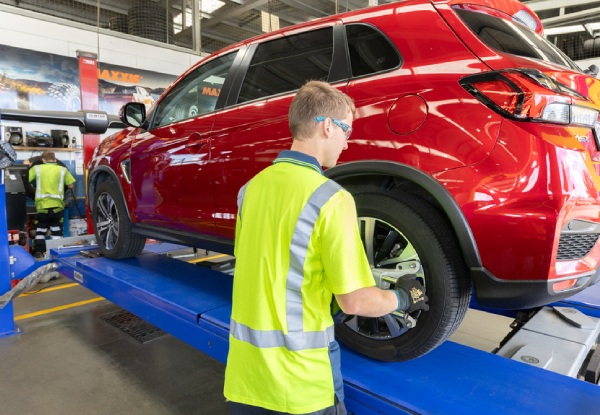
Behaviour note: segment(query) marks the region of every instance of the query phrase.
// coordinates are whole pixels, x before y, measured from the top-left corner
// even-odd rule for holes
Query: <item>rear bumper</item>
[[[475,292],[475,298],[478,306],[485,307],[517,310],[542,306],[553,302],[562,300],[571,296],[598,282],[600,278],[600,269],[582,274],[554,280],[536,281],[509,281],[496,278],[484,269],[471,269]],[[572,288],[558,292],[553,291],[552,286],[557,282],[576,278],[576,283]]]
[[[440,174],[436,177],[451,192],[458,203],[472,231],[481,262],[478,266],[470,266],[477,302],[481,306],[509,309],[536,307],[566,298],[597,282],[599,278],[597,270],[600,264],[600,204],[598,176],[587,152],[561,127],[527,123],[504,122],[500,131],[498,143],[488,158],[478,164]]]

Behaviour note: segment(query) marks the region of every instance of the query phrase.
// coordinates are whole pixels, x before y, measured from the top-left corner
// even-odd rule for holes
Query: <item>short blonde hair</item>
[[[299,89],[290,106],[289,113],[289,125],[293,139],[298,140],[303,140],[314,135],[318,126],[314,119],[317,116],[334,117],[332,118],[342,119],[346,117],[348,110],[354,115],[356,108],[351,98],[326,82],[316,81],[309,81]]]
[[[55,153],[50,151],[44,151],[41,156],[42,160],[47,161],[52,161],[56,160]]]

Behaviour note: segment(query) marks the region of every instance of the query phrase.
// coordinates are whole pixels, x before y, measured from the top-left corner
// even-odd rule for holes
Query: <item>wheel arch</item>
[[[343,185],[362,184],[360,185],[372,184],[381,187],[384,192],[393,189],[400,189],[420,198],[437,207],[446,217],[456,236],[466,264],[470,270],[481,269],[482,265],[477,245],[470,227],[460,208],[450,193],[435,179],[419,170],[407,165],[388,161],[356,161],[342,164],[327,170],[324,174],[329,178]]]
[[[118,185],[120,183],[117,174],[108,166],[101,165],[94,168],[88,179],[87,188],[87,195],[88,205],[91,212],[94,201],[94,197],[96,190],[101,183],[108,181],[112,181],[117,184],[116,188],[117,188],[124,202],[129,220],[132,219],[127,200],[123,191],[122,186]]]

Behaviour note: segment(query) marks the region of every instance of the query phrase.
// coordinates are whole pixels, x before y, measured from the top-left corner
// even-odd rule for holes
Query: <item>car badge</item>
[[[588,142],[588,137],[585,135],[575,135],[576,138],[579,142],[584,143]]]

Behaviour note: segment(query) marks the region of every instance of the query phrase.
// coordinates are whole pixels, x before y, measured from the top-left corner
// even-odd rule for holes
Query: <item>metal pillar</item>
[[[10,258],[8,238],[6,202],[4,175],[4,170],[0,170],[0,293],[8,292],[11,288],[11,281]],[[18,332],[14,322],[14,315],[13,306],[12,302],[0,310],[0,337],[16,334]],[[4,128],[0,119],[0,140],[4,140]]]

